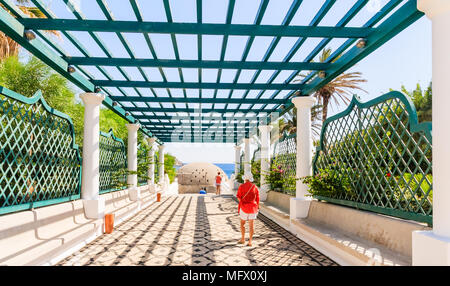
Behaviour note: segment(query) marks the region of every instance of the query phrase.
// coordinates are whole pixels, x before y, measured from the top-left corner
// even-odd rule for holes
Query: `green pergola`
[[[162,0],[167,22],[149,22],[144,20],[142,9],[138,0],[129,0],[136,20],[130,21],[116,20],[105,0],[95,0],[106,20],[91,20],[74,8],[69,0],[60,0],[71,9],[72,18],[68,19],[58,18],[42,0],[29,0],[47,17],[42,19],[28,17],[10,0],[0,0],[0,29],[34,55],[86,92],[102,92],[107,96],[103,104],[131,123],[139,122],[146,136],[157,137],[160,144],[173,141],[173,131],[180,130],[191,136],[192,142],[209,141],[203,137],[214,130],[215,120],[218,119],[227,126],[223,133],[224,143],[226,136],[231,136],[234,142],[254,131],[250,126],[253,119],[255,124],[267,124],[270,120],[269,115],[275,112],[282,115],[293,107],[290,99],[294,96],[308,96],[354,65],[421,17],[423,13],[417,10],[416,0],[389,0],[360,27],[348,26],[349,22],[360,14],[369,0],[356,0],[335,26],[322,26],[321,22],[339,1],[326,0],[308,24],[303,26],[291,25],[294,16],[302,12],[303,0],[293,0],[280,25],[265,25],[261,24],[270,0],[261,0],[253,24],[232,24],[233,14],[237,8],[235,0],[228,0],[225,23],[210,24],[202,21],[202,0],[196,0],[197,23],[180,23],[173,20],[169,0]],[[202,42],[205,35],[223,36],[219,60],[203,60]],[[181,57],[177,35],[195,35],[197,39],[197,60],[188,60]],[[159,59],[154,48],[161,44],[151,40],[151,34],[169,34],[175,59]],[[137,33],[142,35],[153,57],[149,58],[137,57],[130,42],[125,38],[123,33]],[[226,53],[229,38],[235,36],[248,36],[240,60],[226,60]],[[273,37],[260,62],[248,60],[255,38],[264,36]],[[59,31],[77,50],[81,56],[72,56],[50,37],[45,34],[46,30]],[[102,32],[115,33],[128,57],[114,57],[112,49],[102,37]],[[280,62],[269,60],[282,39],[287,37],[295,37],[296,41]],[[73,31],[83,31],[97,44],[106,56],[102,57],[94,56],[75,35]],[[325,62],[312,62],[315,58],[333,39],[344,39],[342,43]],[[294,60],[294,56],[310,38],[322,38],[302,61]],[[213,69],[217,71],[216,82],[205,82],[202,78],[203,69]],[[184,80],[183,68],[197,69],[197,81]],[[169,81],[164,68],[178,69],[179,81]],[[231,82],[221,81],[222,72],[229,69],[237,70]],[[143,70],[150,67],[158,69],[162,80],[154,80]],[[239,77],[244,70],[255,70],[250,82],[240,82]],[[127,67],[136,68],[143,78],[138,80],[127,73]],[[116,67],[123,79],[117,80],[108,71],[108,67]],[[265,71],[273,72],[265,82],[258,81],[258,77]],[[100,72],[101,76],[88,72],[88,66],[94,67]],[[290,74],[280,82],[277,77],[286,70]],[[300,82],[296,76],[301,72],[308,74]],[[180,89],[182,96],[175,96],[172,89]],[[197,90],[196,96],[190,96],[188,90]],[[228,92],[228,96],[218,96],[221,90]],[[205,96],[205,90],[212,90],[212,96]],[[217,141],[217,133],[209,140]],[[141,89],[146,89],[149,93],[143,93]],[[238,97],[233,91],[240,91]],[[193,109],[192,104],[199,105]]]

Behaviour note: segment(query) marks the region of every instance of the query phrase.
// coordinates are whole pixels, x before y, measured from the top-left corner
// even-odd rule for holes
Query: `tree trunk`
[[[322,98],[322,126],[323,124],[327,118],[327,114],[329,101],[329,96],[325,95]]]
[[[0,32],[0,60],[6,59],[7,58],[13,55],[18,55],[19,47],[19,45],[13,40],[7,36],[2,32]]]

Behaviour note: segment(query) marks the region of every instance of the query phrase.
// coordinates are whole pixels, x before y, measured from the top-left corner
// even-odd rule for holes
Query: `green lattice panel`
[[[145,146],[139,145],[138,148],[137,152],[138,160],[138,166],[145,167],[146,170],[144,170],[145,175],[147,175],[146,169],[147,171],[148,169],[148,162],[149,164],[148,155],[148,149],[144,147],[147,147]],[[138,186],[146,185],[147,183],[147,177],[144,177],[138,176]]]
[[[253,183],[259,187],[260,187],[261,175],[261,153],[260,146],[258,146],[258,147],[253,153],[250,166],[251,166],[251,170],[253,178]]]
[[[80,197],[81,177],[81,160],[78,148],[74,141],[74,131],[71,119],[66,115],[49,107],[39,91],[32,97],[28,98],[4,88],[0,86],[0,119],[2,127],[0,131],[0,168],[1,172],[0,181],[0,214],[33,208],[76,199]]]
[[[240,157],[240,170],[244,170],[244,153],[242,153]]]
[[[336,171],[344,177],[349,179],[350,191],[342,192],[327,196],[318,196],[319,199],[382,213],[403,218],[432,223],[432,168],[431,157],[432,151],[431,126],[429,122],[418,124],[416,111],[411,101],[399,92],[391,92],[366,103],[359,102],[355,97],[346,111],[330,118],[326,121],[322,130],[320,146],[313,163],[314,173],[318,174],[320,170],[326,169]]]
[[[261,157],[260,146],[258,146],[258,148],[254,151],[251,161],[252,163],[256,161],[260,161]]]
[[[277,168],[282,173],[281,176],[283,179],[283,185],[281,189],[274,189],[274,190],[294,196],[296,191],[296,155],[297,153],[296,134],[292,134],[283,136],[281,140],[277,142],[274,151],[274,156],[271,161],[271,168]]]
[[[115,137],[111,129],[108,133],[100,132],[100,192],[101,194],[126,188],[125,184],[127,183],[127,175],[125,171],[127,167],[127,159],[126,150],[123,140]]]

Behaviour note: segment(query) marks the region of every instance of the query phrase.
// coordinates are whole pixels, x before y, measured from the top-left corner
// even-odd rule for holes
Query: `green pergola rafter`
[[[201,120],[205,121],[212,120],[222,120],[224,121],[229,120],[244,121],[253,120],[260,121],[267,118],[271,114],[263,113],[268,115],[257,114],[260,116],[256,116],[256,113],[252,114],[252,116],[248,117],[231,115],[225,114],[226,115],[220,114],[202,114],[202,116],[177,114],[171,115],[149,115],[145,114],[145,115],[134,113],[134,117],[141,120],[141,121],[146,120],[160,120],[158,121],[167,120],[192,120],[190,121],[197,120]]]
[[[163,33],[176,34],[222,35],[243,36],[265,36],[288,37],[307,37],[330,38],[363,38],[369,35],[373,30],[372,28],[360,27],[341,27],[309,26],[290,26],[268,25],[219,24],[189,23],[149,22],[125,21],[118,21],[58,19],[25,18],[20,20],[26,28],[36,30],[82,31],[95,32]]]
[[[206,113],[218,113],[223,114],[230,113],[241,113],[245,114],[250,113],[255,113],[256,111],[257,110],[243,109],[232,109],[230,108],[226,109],[198,108],[162,108],[142,107],[126,107],[128,111],[133,112],[165,112],[163,113],[172,112],[197,113],[199,112]],[[265,111],[268,112],[268,110]]]
[[[390,0],[364,24],[347,26],[367,5],[368,0],[357,0],[334,26],[322,25],[322,21],[339,1],[326,0],[315,13],[308,25],[292,25],[293,18],[306,12],[302,0],[293,0],[280,25],[264,25],[263,18],[270,11],[269,0],[261,0],[253,24],[234,24],[233,19],[236,0],[229,0],[224,23],[203,23],[203,0],[196,0],[196,23],[181,23],[174,21],[169,0],[161,0],[167,22],[150,22],[144,19],[139,0],[123,1],[129,4],[136,20],[117,21],[105,0],[90,1],[82,4],[97,5],[106,20],[90,20],[80,10],[72,9],[73,19],[60,19],[40,0],[29,0],[45,15],[44,19],[29,18],[10,0],[0,0],[7,11],[0,7],[0,29],[22,46],[86,92],[103,91],[107,96],[103,104],[130,122],[139,122],[144,126],[143,131],[149,136],[158,136],[162,141],[170,142],[170,137],[159,136],[160,126],[176,127],[180,123],[164,121],[186,112],[187,126],[192,129],[194,120],[213,120],[207,113],[223,114],[254,113],[261,115],[258,121],[268,122],[267,115],[276,112],[283,114],[293,107],[289,100],[295,95],[308,96],[361,60],[418,19],[424,15],[416,9],[416,0]],[[204,58],[205,35],[222,35],[218,59],[213,60]],[[197,39],[197,59],[187,59],[182,57],[183,48],[177,35],[191,35]],[[242,54],[230,60],[226,55],[230,47],[229,39],[233,36],[248,36]],[[138,57],[133,43],[126,37],[126,33],[141,34],[152,57],[146,58]],[[251,52],[257,37],[273,37],[261,60],[250,60]],[[160,43],[151,38],[153,34],[165,34],[170,36],[171,47],[163,48],[173,50],[173,58],[160,58],[157,51],[161,49]],[[45,35],[44,30],[58,30],[78,52],[76,56],[68,54],[60,43]],[[317,62],[316,57],[335,38],[346,39],[324,63]],[[100,32],[113,32],[126,55],[117,58]],[[275,61],[271,59],[285,37],[296,37],[295,42],[281,60]],[[105,55],[101,56],[91,50],[73,31],[84,31]],[[295,57],[311,37],[323,39],[302,59]],[[205,80],[204,71],[216,71],[216,81]],[[37,35],[36,39],[26,40],[24,29],[32,30]],[[196,70],[196,80],[187,79],[186,69]],[[255,71],[250,79],[242,80],[244,72]],[[235,72],[231,80],[223,80],[223,76],[231,71]],[[306,77],[300,81],[296,80],[300,72],[307,73]],[[365,45],[356,47],[355,43],[363,37]],[[76,72],[70,73],[67,68],[70,64],[76,67]],[[168,69],[175,69],[178,79],[168,73]],[[191,103],[200,104],[199,109],[191,108]],[[158,75],[148,73],[149,68],[156,70]],[[247,120],[242,115],[233,116]],[[201,109],[201,116],[194,115]],[[70,0],[62,0],[68,6]],[[270,72],[270,77],[261,77]]]
[[[424,15],[424,13],[417,10],[417,1],[415,0],[408,1],[377,27],[376,31],[372,32],[366,39],[366,46],[363,48],[354,47],[345,53],[341,54],[337,52],[342,52],[340,48],[328,58],[326,62],[330,62],[340,56],[333,64],[331,68],[326,71],[324,78],[316,77],[312,74],[306,77],[303,82],[309,81],[302,90],[302,94],[307,95],[311,94],[325,85],[339,75],[344,72],[364,58],[416,21]],[[281,113],[283,113],[293,107],[292,103]],[[342,48],[350,46],[344,43]],[[393,1],[392,2],[398,3],[401,1]]]
[[[67,62],[76,65],[110,66],[133,67],[167,67],[196,68],[219,69],[246,69],[269,70],[327,70],[332,65],[329,63],[301,62],[269,62],[247,61],[224,61],[202,60],[178,60],[156,59],[139,59],[117,58],[112,59],[103,57],[66,57]]]
[[[132,102],[137,103],[142,102],[179,103],[190,103],[219,104],[223,103],[234,104],[285,104],[289,102],[289,99],[263,99],[247,98],[243,99],[237,98],[195,98],[173,97],[158,97],[160,98],[145,96],[147,97],[133,96],[111,96],[110,98],[115,101],[122,102]]]
[[[7,35],[14,40],[20,45],[25,48],[38,58],[47,64],[60,74],[69,80],[83,90],[87,92],[95,92],[95,85],[84,77],[77,71],[70,73],[68,69],[69,64],[61,57],[55,54],[52,49],[47,46],[39,38],[31,40],[26,39],[24,35],[25,27],[6,11],[0,7],[0,29]],[[113,105],[113,102],[110,98],[106,98],[103,103],[107,107],[126,120],[132,123],[136,121],[132,116],[126,115],[126,111],[122,107]],[[10,9],[17,16],[25,16],[10,0],[4,1],[0,2]],[[148,136],[153,136],[151,132],[144,129],[143,132]],[[160,144],[163,142],[159,141],[157,142]]]
[[[152,82],[140,81],[118,80],[93,80],[93,84],[97,86],[114,87],[128,87],[151,88],[173,88],[177,89],[181,88],[188,89],[227,89],[260,90],[276,90],[280,89],[289,90],[296,90],[300,89],[304,86],[300,84],[287,84],[283,83],[279,84],[274,83],[270,84],[262,84],[254,83],[256,84],[244,83],[209,83],[175,82]]]

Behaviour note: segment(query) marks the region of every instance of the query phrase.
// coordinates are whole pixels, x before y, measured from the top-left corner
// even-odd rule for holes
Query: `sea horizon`
[[[211,163],[222,169],[228,177],[229,179],[234,172],[235,167],[235,163]],[[190,163],[184,163],[180,166],[175,166],[176,170],[177,170],[182,166],[189,164]]]

